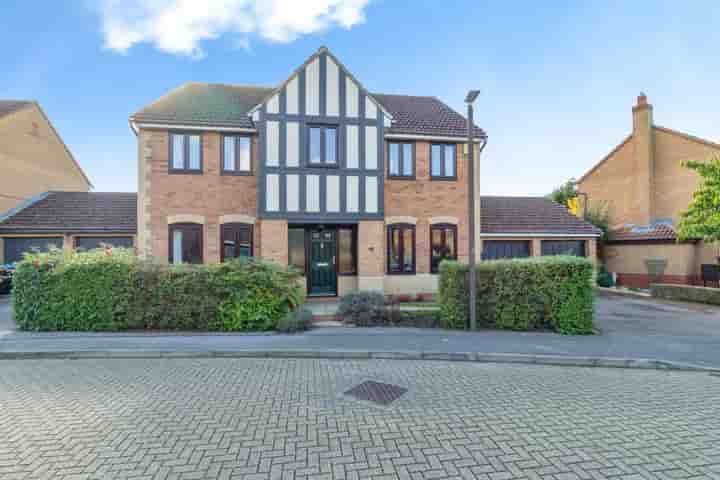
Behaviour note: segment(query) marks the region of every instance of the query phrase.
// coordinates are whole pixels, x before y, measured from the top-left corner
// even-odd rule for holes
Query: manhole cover
[[[383,405],[387,405],[400,397],[408,390],[396,385],[389,384],[372,381],[366,381],[345,392],[346,395],[349,395],[361,400],[371,401]]]

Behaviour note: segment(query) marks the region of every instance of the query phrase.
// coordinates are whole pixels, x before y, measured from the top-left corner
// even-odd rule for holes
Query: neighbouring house
[[[442,259],[468,260],[468,179],[465,118],[435,97],[371,93],[323,46],[278,86],[265,87],[186,83],[131,115],[129,124],[137,136],[139,157],[138,206],[138,251],[141,256],[174,263],[219,262],[230,258],[252,255],[295,266],[305,273],[308,295],[332,296],[359,289],[373,289],[392,294],[434,293],[437,288],[437,268]],[[544,199],[483,197],[476,195],[476,231],[478,259],[566,253],[594,256],[598,229]],[[473,126],[478,143],[486,139],[484,131]],[[472,187],[479,193],[479,166]],[[479,148],[475,148],[475,162],[479,162]]]
[[[578,192],[587,195],[588,206],[606,204],[609,208],[612,227],[607,244],[604,248],[604,261],[607,269],[617,274],[618,283],[628,286],[644,288],[651,282],[693,284],[698,282],[702,264],[716,264],[717,248],[701,241],[678,242],[676,232],[681,213],[690,205],[693,193],[699,185],[699,177],[691,170],[681,167],[684,160],[704,160],[720,153],[720,144],[656,125],[653,121],[653,106],[649,104],[645,95],[641,94],[632,110],[633,130],[615,149],[578,180]]]
[[[0,100],[0,215],[16,206],[25,200],[47,191],[70,191],[87,192],[91,187],[91,183],[37,102],[33,101],[7,100]]]
[[[106,245],[133,248],[136,229],[137,197],[136,193],[64,192],[44,192],[22,204],[4,215],[0,215],[0,264],[17,262],[22,259],[23,253],[34,251],[45,251],[52,247],[68,249],[92,249]]]

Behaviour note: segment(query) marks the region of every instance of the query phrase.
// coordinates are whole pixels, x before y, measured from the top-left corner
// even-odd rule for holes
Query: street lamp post
[[[479,90],[470,90],[467,95],[465,101],[467,105],[467,125],[468,143],[467,147],[468,157],[468,175],[469,209],[468,233],[469,243],[469,297],[470,329],[474,331],[477,327],[476,296],[475,245],[476,241],[475,234],[475,186],[474,182],[475,172],[475,165],[473,151],[474,144],[473,133],[473,104],[480,92]]]

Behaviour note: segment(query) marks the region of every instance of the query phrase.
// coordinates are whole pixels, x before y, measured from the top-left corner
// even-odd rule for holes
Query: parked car
[[[14,266],[10,265],[0,265],[0,294],[7,294],[11,292],[12,277],[14,270]]]

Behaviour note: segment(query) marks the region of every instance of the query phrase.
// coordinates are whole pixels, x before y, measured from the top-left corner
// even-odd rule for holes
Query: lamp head
[[[465,101],[465,103],[470,104],[471,104],[476,100],[480,93],[480,90],[470,90],[467,94]]]

